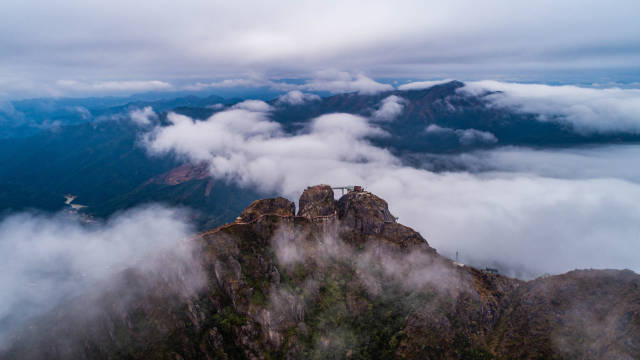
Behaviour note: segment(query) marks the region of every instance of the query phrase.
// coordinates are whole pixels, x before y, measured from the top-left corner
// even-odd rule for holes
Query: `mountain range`
[[[231,181],[205,178],[201,172],[184,169],[198,167],[174,155],[150,156],[140,143],[140,137],[144,130],[130,119],[130,112],[150,106],[158,113],[158,123],[167,125],[166,113],[173,112],[203,120],[238,103],[243,99],[226,99],[210,94],[200,98],[192,94],[172,98],[169,93],[160,98],[156,95],[134,96],[129,98],[43,99],[16,101],[11,103],[11,119],[22,118],[24,126],[21,131],[6,122],[0,124],[0,212],[34,209],[53,211],[65,209],[64,194],[72,194],[77,197],[75,202],[87,206],[83,211],[91,216],[106,217],[116,212],[142,203],[160,202],[191,208],[194,221],[202,230],[229,221],[255,198],[275,195],[250,187],[237,185]],[[461,165],[439,160],[437,156],[507,146],[550,147],[567,147],[593,144],[637,142],[640,136],[629,133],[586,133],[579,131],[561,118],[541,121],[538,114],[524,113],[517,109],[491,106],[488,99],[489,93],[474,95],[459,91],[465,85],[457,80],[419,90],[393,90],[372,95],[352,93],[323,97],[291,104],[278,98],[268,102],[272,107],[269,116],[291,135],[305,130],[311,119],[324,114],[343,112],[369,117],[389,136],[368,139],[374,145],[387,149],[407,163],[416,167],[426,166],[435,171],[458,169]],[[376,120],[375,115],[382,101],[394,96],[403,109],[392,119]],[[430,164],[425,165],[425,158],[433,157]],[[179,180],[171,174],[182,173]]]

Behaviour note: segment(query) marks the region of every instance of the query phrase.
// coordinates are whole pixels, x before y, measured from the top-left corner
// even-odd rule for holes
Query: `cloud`
[[[498,139],[492,133],[475,129],[454,129],[445,127],[441,127],[435,124],[431,124],[424,130],[428,134],[453,134],[458,137],[458,142],[462,145],[483,144],[481,143],[490,144],[497,143]]]
[[[306,93],[304,93],[298,90],[292,90],[278,98],[277,102],[280,103],[292,105],[301,105],[312,101],[316,101],[322,99],[318,95]]]
[[[236,78],[238,79],[227,79],[205,83],[201,82],[191,85],[186,86],[185,89],[190,90],[202,90],[208,88],[223,88],[246,87],[258,87],[269,86],[270,84],[262,80],[248,79]]]
[[[151,153],[161,153],[173,152],[195,161],[208,161],[213,176],[237,181],[244,185],[256,185],[263,190],[271,191],[286,183],[289,189],[303,189],[307,182],[300,182],[298,176],[287,176],[293,169],[310,177],[317,173],[316,161],[323,163],[322,169],[332,172],[331,167],[335,165],[336,174],[342,172],[344,164],[361,161],[378,161],[391,162],[395,161],[389,152],[371,146],[359,139],[368,136],[386,136],[383,130],[370,126],[365,118],[355,115],[338,113],[320,116],[311,122],[307,133],[294,136],[285,135],[279,124],[270,120],[266,108],[234,109],[217,113],[204,121],[194,120],[185,116],[171,113],[167,117],[171,125],[166,127],[157,127],[145,136],[145,142]]]
[[[151,124],[153,119],[157,119],[157,114],[153,110],[151,106],[147,106],[142,109],[136,109],[131,111],[129,115],[131,120],[138,125],[145,126]]]
[[[332,70],[325,70],[327,71],[317,72],[314,78],[301,87],[307,90],[316,91],[327,91],[333,93],[339,93],[356,92],[360,94],[375,94],[380,92],[394,90],[392,85],[380,83],[362,74],[354,75],[350,73]]]
[[[401,97],[395,95],[391,95],[381,100],[381,105],[372,115],[372,119],[375,121],[390,121],[394,120],[397,116],[401,114],[407,102],[407,100]]]
[[[257,100],[246,100],[236,104],[231,108],[238,109],[247,110],[253,112],[269,112],[272,108],[270,105],[263,101]]]
[[[583,179],[550,177],[546,174],[499,170],[480,173],[437,173],[405,166],[387,150],[373,146],[367,138],[386,135],[363,117],[347,114],[327,114],[312,120],[306,131],[293,135],[284,134],[279,125],[268,118],[268,113],[234,109],[218,113],[204,121],[195,121],[182,115],[169,114],[170,125],[156,128],[145,137],[150,153],[174,152],[195,162],[208,161],[212,175],[294,198],[308,185],[320,183],[337,184],[361,184],[388,201],[394,214],[398,215],[403,223],[420,231],[434,247],[451,256],[458,249],[475,265],[482,266],[499,262],[509,268],[525,267],[531,274],[558,273],[575,268],[628,268],[640,272],[640,263],[635,255],[640,249],[636,237],[640,227],[640,185],[625,180],[602,177]]]
[[[60,80],[56,83],[58,87],[75,92],[99,92],[103,93],[126,92],[152,91],[165,90],[169,90],[173,88],[171,84],[163,81],[154,80],[148,81],[102,81],[89,83],[72,80]]]
[[[595,179],[602,178],[621,179],[632,182],[640,183],[640,169],[632,165],[640,155],[640,146],[632,144],[625,145],[609,145],[593,147],[580,147],[565,149],[534,149],[519,147],[505,147],[483,151],[477,151],[451,156],[443,156],[442,161],[473,172],[505,171],[544,176],[545,177],[568,179]]]
[[[267,74],[275,78],[304,78],[318,69],[334,68],[361,71],[376,77],[437,77],[474,78],[483,77],[539,79],[551,74],[556,78],[599,81],[638,81],[633,69],[640,56],[637,45],[638,29],[634,25],[640,5],[632,0],[619,0],[615,6],[594,0],[543,1],[534,8],[522,3],[491,0],[480,3],[470,0],[443,2],[409,0],[393,4],[377,0],[364,4],[358,1],[310,3],[287,0],[276,6],[243,0],[232,5],[202,0],[191,1],[188,8],[169,3],[152,9],[153,2],[142,1],[133,5],[123,0],[81,4],[68,0],[52,3],[31,2],[5,5],[0,15],[0,47],[4,50],[0,58],[0,93],[51,94],[49,87],[59,79],[82,79],[88,83],[117,79],[154,79],[163,81],[202,79],[204,73],[213,78],[236,78],[253,73]],[[127,8],[126,14],[116,10]],[[20,20],[30,18],[28,24]]]
[[[411,82],[398,86],[398,90],[404,91],[425,89],[438,85],[446,83],[453,81],[453,79],[446,79],[442,80],[422,81],[415,82]]]
[[[493,106],[509,108],[520,112],[538,115],[539,121],[554,121],[565,122],[574,126],[577,131],[588,133],[599,132],[603,133],[620,132],[640,133],[640,89],[627,89],[613,88],[601,89],[572,86],[554,86],[539,84],[532,84],[510,83],[495,81],[467,82],[463,88],[458,89],[459,93],[484,96]]]
[[[356,92],[362,94],[373,94],[394,89],[392,85],[380,83],[362,74],[354,74],[349,72],[333,70],[323,70],[314,72],[311,76],[305,79],[300,79],[295,83],[288,82],[281,80],[274,80],[263,77],[253,76],[246,78],[237,78],[229,79],[207,83],[198,83],[186,86],[185,89],[190,90],[202,90],[208,88],[240,88],[244,87],[253,88],[269,88],[278,91],[286,91],[292,93],[288,96],[297,97],[304,91],[324,91],[332,93],[345,93]],[[309,99],[314,99],[318,95],[310,94],[303,94]]]
[[[170,267],[166,267],[163,259],[179,264],[188,264],[191,269],[198,269],[198,264],[192,260],[192,243],[188,240],[192,233],[192,227],[183,220],[184,216],[180,211],[156,206],[149,206],[135,209],[117,215],[105,222],[86,224],[79,218],[65,214],[52,215],[28,213],[13,214],[0,221],[0,304],[0,344],[4,341],[7,334],[18,329],[31,318],[45,313],[70,297],[99,294],[103,286],[127,269],[135,269],[148,278],[165,275]],[[200,280],[185,275],[184,282],[194,281],[193,287],[184,286],[195,290]],[[120,294],[123,298],[127,295],[126,291]]]

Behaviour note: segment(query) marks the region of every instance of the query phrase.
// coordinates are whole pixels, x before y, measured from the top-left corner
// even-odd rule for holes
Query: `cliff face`
[[[194,295],[186,297],[173,290],[184,278],[169,276],[137,292],[125,307],[117,307],[110,296],[101,298],[103,312],[82,321],[65,321],[72,309],[61,309],[15,336],[13,345],[1,358],[162,358],[170,359],[235,358],[267,359],[272,358],[378,358],[459,359],[522,358],[631,359],[640,357],[640,276],[629,271],[580,271],[526,282],[490,274],[465,266],[458,266],[438,254],[419,233],[396,222],[385,201],[368,192],[350,192],[336,202],[329,186],[308,187],[300,199],[297,217],[294,203],[282,198],[257,200],[232,223],[198,235],[198,257],[205,278],[203,287]],[[127,274],[127,286],[145,282],[134,274]],[[176,273],[187,274],[188,268]]]

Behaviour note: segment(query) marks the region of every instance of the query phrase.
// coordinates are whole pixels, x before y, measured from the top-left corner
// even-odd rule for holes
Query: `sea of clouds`
[[[402,222],[421,232],[433,247],[450,257],[458,250],[464,260],[478,266],[498,264],[507,269],[526,269],[513,275],[530,277],[546,273],[560,273],[576,268],[629,268],[639,272],[640,264],[634,255],[640,248],[636,240],[640,229],[640,186],[633,168],[640,146],[619,147],[612,146],[569,150],[537,150],[522,148],[501,148],[449,157],[448,161],[460,164],[467,171],[438,173],[408,166],[387,150],[372,145],[371,138],[390,136],[375,125],[380,113],[397,114],[403,102],[386,98],[371,118],[343,113],[322,115],[310,121],[304,131],[294,134],[285,133],[278,123],[270,119],[271,105],[246,102],[201,121],[173,113],[168,114],[169,126],[157,126],[144,136],[144,143],[151,154],[173,153],[196,162],[207,161],[212,176],[270,192],[277,192],[294,200],[307,185],[321,183],[337,185],[360,184],[388,201],[392,211]],[[555,101],[561,121],[576,121],[569,111],[562,112],[569,100]],[[616,114],[638,99],[619,89],[621,109],[610,110]],[[601,124],[589,128],[605,131],[610,128],[619,128],[617,120],[600,119]],[[515,106],[513,101],[506,104],[496,102],[496,106]],[[500,96],[512,98],[507,88]],[[488,134],[473,134],[492,141]],[[610,93],[603,90],[595,90],[607,97]]]

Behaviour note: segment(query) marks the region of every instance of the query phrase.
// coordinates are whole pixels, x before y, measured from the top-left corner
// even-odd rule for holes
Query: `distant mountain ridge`
[[[194,208],[201,229],[229,221],[253,199],[271,195],[223,181],[211,181],[201,176],[179,183],[164,183],[151,180],[185,165],[184,160],[170,156],[149,156],[139,142],[139,135],[146,130],[135,125],[129,118],[129,111],[150,105],[157,112],[160,124],[167,125],[166,116],[168,112],[176,112],[202,120],[237,103],[241,99],[224,99],[216,96],[198,97],[189,95],[173,98],[142,97],[138,98],[39,99],[16,102],[15,111],[28,113],[30,106],[34,115],[50,105],[51,120],[60,117],[61,125],[45,130],[39,128],[33,135],[0,139],[0,212],[35,208],[50,211],[63,209],[63,194],[77,194],[79,203],[89,205],[84,211],[102,218],[126,208],[149,202],[161,202]],[[509,145],[533,147],[568,147],[577,145],[640,142],[640,136],[629,134],[585,134],[575,131],[566,123],[559,121],[539,121],[536,116],[488,105],[483,95],[473,96],[459,92],[464,85],[457,80],[423,89],[403,91],[396,90],[370,95],[352,93],[335,95],[294,105],[274,99],[269,102],[273,109],[268,116],[290,134],[302,132],[313,118],[328,113],[343,112],[370,117],[380,108],[382,100],[394,95],[402,99],[402,109],[392,121],[370,120],[391,135],[368,139],[371,143],[388,149],[395,155],[412,166],[422,166],[425,158]],[[73,117],[68,112],[78,106],[85,106],[91,114],[90,118],[82,118],[84,112],[73,110]],[[435,161],[432,170],[449,170],[452,165]]]

